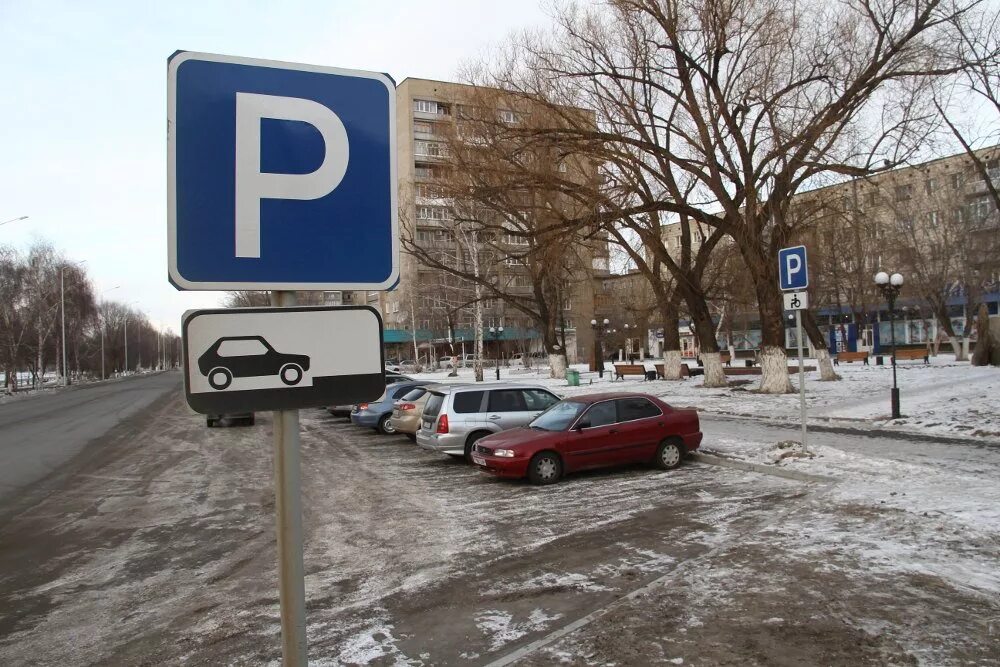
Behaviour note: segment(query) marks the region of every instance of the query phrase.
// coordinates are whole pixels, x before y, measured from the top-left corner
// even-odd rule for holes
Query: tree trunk
[[[691,291],[687,291],[684,295],[699,344],[700,357],[704,366],[704,378],[703,387],[724,387],[728,385],[719,350],[714,323],[706,301],[701,293]]]
[[[821,374],[820,381],[835,381],[840,379],[840,376],[836,374],[828,348],[828,344],[819,328],[812,311],[806,310],[802,312],[803,327],[816,353],[817,363]]]
[[[659,305],[664,337],[663,343],[664,347],[663,353],[664,359],[664,379],[669,380],[682,380],[681,369],[681,358],[678,307],[678,298],[673,298],[666,302],[661,302]]]
[[[566,375],[566,357],[564,351],[559,345],[556,333],[552,326],[546,325],[544,342],[550,365],[550,377],[556,379],[565,379]]]
[[[958,337],[954,335],[950,335],[948,338],[955,356],[955,361],[964,361],[968,360],[962,355],[962,345]]]
[[[984,366],[990,364],[991,351],[996,344],[990,332],[988,306],[984,303],[980,303],[978,310],[976,322],[977,340],[976,347],[971,359],[972,366]]]
[[[482,293],[482,287],[477,283],[475,283],[475,292],[476,300],[474,308],[474,374],[476,382],[484,382],[483,359],[483,334],[484,330],[483,321],[483,311],[481,299]]]
[[[758,275],[755,290],[757,296],[762,338],[760,356],[762,375],[758,391],[762,393],[777,394],[790,393],[794,391],[788,375],[788,362],[785,350],[783,311],[783,305],[775,270],[768,271],[764,270],[762,275]]]

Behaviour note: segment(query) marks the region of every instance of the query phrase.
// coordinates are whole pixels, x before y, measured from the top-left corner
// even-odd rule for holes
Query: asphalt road
[[[101,437],[113,428],[141,411],[167,392],[180,391],[182,376],[176,371],[74,387],[59,392],[16,400],[0,405],[0,505],[20,490],[33,485],[68,462],[83,450],[87,444]]]

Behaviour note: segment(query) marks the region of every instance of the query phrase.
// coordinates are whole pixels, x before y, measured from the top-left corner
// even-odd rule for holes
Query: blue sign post
[[[779,285],[781,290],[786,291],[804,290],[808,287],[807,252],[805,245],[779,249]],[[807,423],[804,378],[804,359],[802,331],[801,309],[798,302],[807,306],[808,300],[806,294],[798,295],[793,293],[791,302],[786,297],[786,303],[791,306],[795,313],[799,370],[798,374],[799,382],[802,448],[807,449]]]
[[[384,74],[179,51],[168,60],[168,237],[170,281],[180,290],[385,290],[398,281],[399,253],[394,82]]]
[[[395,83],[385,74],[178,51],[168,59],[168,269],[170,281],[180,290],[272,290],[272,306],[295,306],[295,290],[385,290],[397,283],[399,268],[397,195]],[[259,308],[233,311],[235,324],[206,349],[202,340],[197,361],[212,390],[232,393],[218,409],[247,411],[273,406],[276,516],[283,663],[303,667],[307,664],[299,443],[299,404],[329,404],[323,392],[340,392],[340,402],[357,402],[384,389],[379,316],[367,330],[348,321],[349,312],[336,308],[321,326],[299,323],[290,309],[265,321]],[[324,377],[316,360],[331,351],[331,337],[344,363],[327,361]],[[378,361],[359,368],[357,346],[371,345],[366,358]],[[185,319],[184,349],[192,350],[188,322],[205,313],[190,313]],[[189,359],[185,387],[197,385]]]
[[[803,245],[794,247],[784,248],[779,251],[779,284],[781,289],[785,291],[792,290],[802,290],[808,288],[807,252],[806,247]]]

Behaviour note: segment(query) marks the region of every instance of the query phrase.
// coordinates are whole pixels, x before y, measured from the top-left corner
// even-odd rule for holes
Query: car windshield
[[[529,427],[537,429],[552,431],[562,431],[567,430],[577,417],[587,406],[587,404],[575,401],[562,401],[552,406],[529,424]]]

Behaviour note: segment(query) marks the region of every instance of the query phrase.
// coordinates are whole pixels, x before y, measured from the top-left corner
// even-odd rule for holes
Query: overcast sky
[[[49,239],[73,261],[84,260],[99,292],[121,285],[105,297],[135,303],[155,322],[178,331],[181,312],[189,308],[218,305],[220,293],[176,291],[167,281],[166,230],[166,58],[176,50],[191,50],[387,72],[400,82],[406,76],[453,80],[461,63],[502,40],[511,30],[543,24],[547,19],[537,0],[437,0],[419,3],[406,0],[243,2],[44,2],[0,0],[0,222],[27,214],[30,219],[0,226],[0,243],[26,249],[35,238]]]

